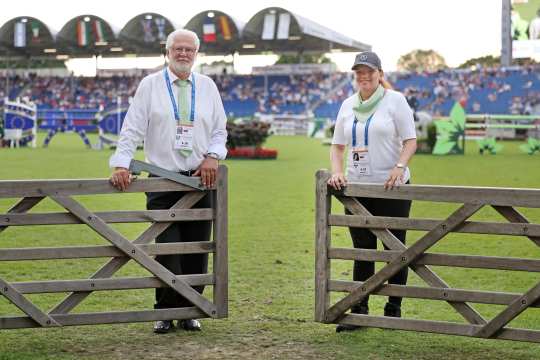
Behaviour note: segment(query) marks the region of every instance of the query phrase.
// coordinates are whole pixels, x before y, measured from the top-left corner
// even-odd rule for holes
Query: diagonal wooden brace
[[[488,338],[493,336],[503,328],[507,324],[528,308],[528,307],[536,302],[540,297],[540,282],[524,294],[515,300],[504,310],[486,324],[473,335],[477,337]]]
[[[402,252],[402,254],[389,263],[378,272],[368,279],[354,290],[348,295],[328,309],[326,317],[326,322],[334,322],[355,304],[359,302],[372,292],[377,289],[386,281],[404,267],[415,261],[419,257],[428,249],[435,244],[444,236],[460,225],[464,221],[480,209],[484,205],[480,204],[464,204],[446,219],[426,234],[414,244]]]
[[[90,277],[91,279],[108,278],[112,276],[130,261],[130,257],[115,257],[110,260],[99,269]],[[83,301],[92,292],[74,292],[69,295],[53,308],[50,313],[57,314],[67,313]],[[163,223],[154,223],[141,234],[133,243],[140,245],[149,243],[158,236],[170,226],[173,222],[165,222]],[[202,192],[189,192],[183,196],[180,200],[171,207],[171,209],[177,209],[190,208],[196,204],[201,199],[206,195]]]
[[[205,298],[184,281],[177,278],[178,277],[138,248],[119,233],[106,224],[105,222],[86,209],[70,197],[58,196],[51,196],[52,199],[69,211],[128,256],[134,260],[184,297],[210,317],[216,316],[216,306]]]
[[[510,206],[497,206],[493,205],[492,207],[510,222],[513,223],[518,223],[529,224],[528,219],[517,210]],[[533,242],[538,246],[540,246],[540,237],[527,236],[527,226],[525,225],[523,229],[524,235],[526,236]]]
[[[429,285],[433,287],[445,288],[449,288],[449,285],[427,266],[413,263],[409,265],[412,270]],[[466,303],[448,301],[448,303],[470,323],[473,324],[484,325],[486,321],[473,307]],[[402,243],[387,229],[368,229],[373,233],[391,250],[396,250],[403,251],[408,248]],[[372,215],[357,199],[348,197],[341,197],[337,196],[338,200],[344,204],[352,213],[357,215],[372,216]]]
[[[0,293],[8,299],[12,303],[25,313],[31,318],[39,324],[44,327],[53,327],[60,326],[52,317],[42,311],[38,308],[30,301],[19,292],[12,286],[8,283],[1,279],[0,280]]]

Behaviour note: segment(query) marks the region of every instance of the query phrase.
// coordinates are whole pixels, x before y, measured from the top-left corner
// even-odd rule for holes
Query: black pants
[[[382,198],[359,198],[356,199],[374,216],[409,217],[411,205],[411,200],[382,199]],[[377,249],[377,238],[370,230],[362,228],[349,228],[354,247],[366,249]],[[374,275],[375,267],[374,262],[368,261],[354,261],[353,280],[358,281],[364,281]],[[406,266],[387,281],[391,284],[405,285],[407,280],[408,269]],[[389,230],[405,245],[406,237],[406,230]],[[402,297],[389,297],[389,302],[394,305],[401,306]],[[358,305],[368,307],[369,295]],[[352,213],[345,208],[346,215]],[[388,250],[386,246],[383,247]]]
[[[178,222],[172,225],[156,238],[156,243],[187,242],[202,241],[210,241],[211,229],[212,221],[189,221],[187,222]],[[186,254],[184,255],[164,255],[156,256],[157,261],[173,273],[178,275],[187,274],[202,274],[207,272],[208,264],[208,254]],[[153,307],[157,309],[183,307],[192,306],[191,302],[170,288],[156,288],[156,303]],[[168,209],[187,193],[185,192],[150,192],[146,193],[148,210]],[[197,203],[193,208],[211,208],[211,196],[209,193]],[[195,290],[202,294],[205,286],[193,286]]]

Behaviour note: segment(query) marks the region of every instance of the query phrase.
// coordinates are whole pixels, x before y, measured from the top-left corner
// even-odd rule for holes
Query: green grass
[[[266,146],[280,150],[277,161],[226,161],[230,173],[229,216],[230,317],[222,320],[203,319],[204,332],[196,334],[181,332],[158,336],[151,333],[151,323],[0,331],[0,359],[121,359],[155,358],[156,354],[170,358],[259,358],[318,359],[351,358],[382,359],[389,358],[412,359],[483,359],[487,358],[526,359],[539,358],[540,346],[535,344],[376,329],[368,329],[348,334],[335,334],[333,326],[313,322],[314,294],[314,176],[316,169],[328,168],[328,149],[317,140],[300,137],[271,137]],[[413,183],[420,184],[465,185],[537,188],[540,175],[539,157],[519,153],[518,143],[509,142],[500,155],[477,155],[474,143],[469,143],[466,156],[435,157],[428,155],[416,155],[412,163]],[[107,162],[111,152],[87,150],[75,135],[58,135],[47,149],[0,149],[0,179],[105,178],[109,173]],[[9,228],[0,235],[0,248],[104,244],[92,231],[79,226],[40,226],[24,228]],[[454,234],[443,240],[432,251],[440,252],[540,258],[540,250],[525,238]],[[13,281],[86,278],[103,263],[104,259],[9,262],[0,263],[0,277]],[[433,267],[435,271],[453,287],[519,292],[525,290],[539,280],[537,275],[514,272]],[[75,311],[97,311],[151,308],[153,300],[152,290],[94,293]],[[403,313],[409,318],[463,321],[448,305],[436,302],[405,299]],[[91,210],[144,209],[144,195],[125,195],[77,197]],[[413,205],[413,216],[435,218],[448,215],[456,205],[418,202]],[[512,326],[540,329],[540,309],[530,309],[513,322]],[[333,279],[351,279],[352,262],[336,261],[332,265]],[[30,298],[44,308],[49,308],[62,298],[62,294],[34,295]],[[346,229],[333,229],[333,245],[351,247]],[[132,240],[144,229],[144,225],[117,225],[118,229]],[[488,319],[501,310],[500,306],[478,306],[479,311]],[[385,299],[373,296],[370,305],[374,314],[381,314]],[[132,263],[120,272],[119,276],[147,274]],[[0,298],[0,314],[21,314],[4,300]],[[58,206],[48,200],[35,209],[40,212],[57,210]],[[484,210],[473,218],[499,220],[494,211]],[[527,209],[523,212],[534,221],[540,222],[540,212]],[[0,213],[4,213],[16,200],[0,200]],[[409,232],[409,244],[420,236],[422,232]],[[424,285],[419,278],[411,274],[409,283]],[[342,208],[336,204],[333,212],[342,213]]]

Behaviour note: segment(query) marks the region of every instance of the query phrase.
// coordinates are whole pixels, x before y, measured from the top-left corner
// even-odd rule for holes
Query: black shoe
[[[182,320],[178,321],[178,326],[187,331],[201,331],[201,325],[199,321],[194,319],[188,319],[186,320]]]
[[[386,303],[384,310],[384,316],[390,317],[401,318],[401,307],[398,305],[397,305],[390,303]]]
[[[161,321],[156,321],[153,329],[154,333],[162,334],[167,333],[173,330],[174,329],[174,325],[172,321],[170,320],[163,320]]]
[[[336,328],[336,333],[342,332],[345,331],[353,331],[358,330],[362,328],[363,327],[358,325],[342,324],[338,324]],[[354,314],[361,314],[366,315],[369,313],[369,309],[367,305],[354,305],[351,309],[351,313]]]
[[[346,324],[338,324],[336,327],[336,333],[338,333],[346,331],[353,331],[358,330],[362,328],[362,326]]]

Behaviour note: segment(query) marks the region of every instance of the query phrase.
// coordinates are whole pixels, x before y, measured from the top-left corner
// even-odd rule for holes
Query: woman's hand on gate
[[[404,178],[405,168],[395,166],[391,171],[388,178],[385,183],[384,186],[385,189],[392,189],[395,187],[399,188],[400,185],[404,184]]]
[[[113,186],[119,190],[124,191],[128,188],[127,187],[131,184],[133,178],[132,178],[130,173],[128,169],[120,167],[117,167],[113,172],[110,178],[110,181]]]
[[[341,190],[341,188],[347,185],[347,181],[343,173],[338,172],[333,174],[332,175],[328,181],[327,184],[337,190]]]

